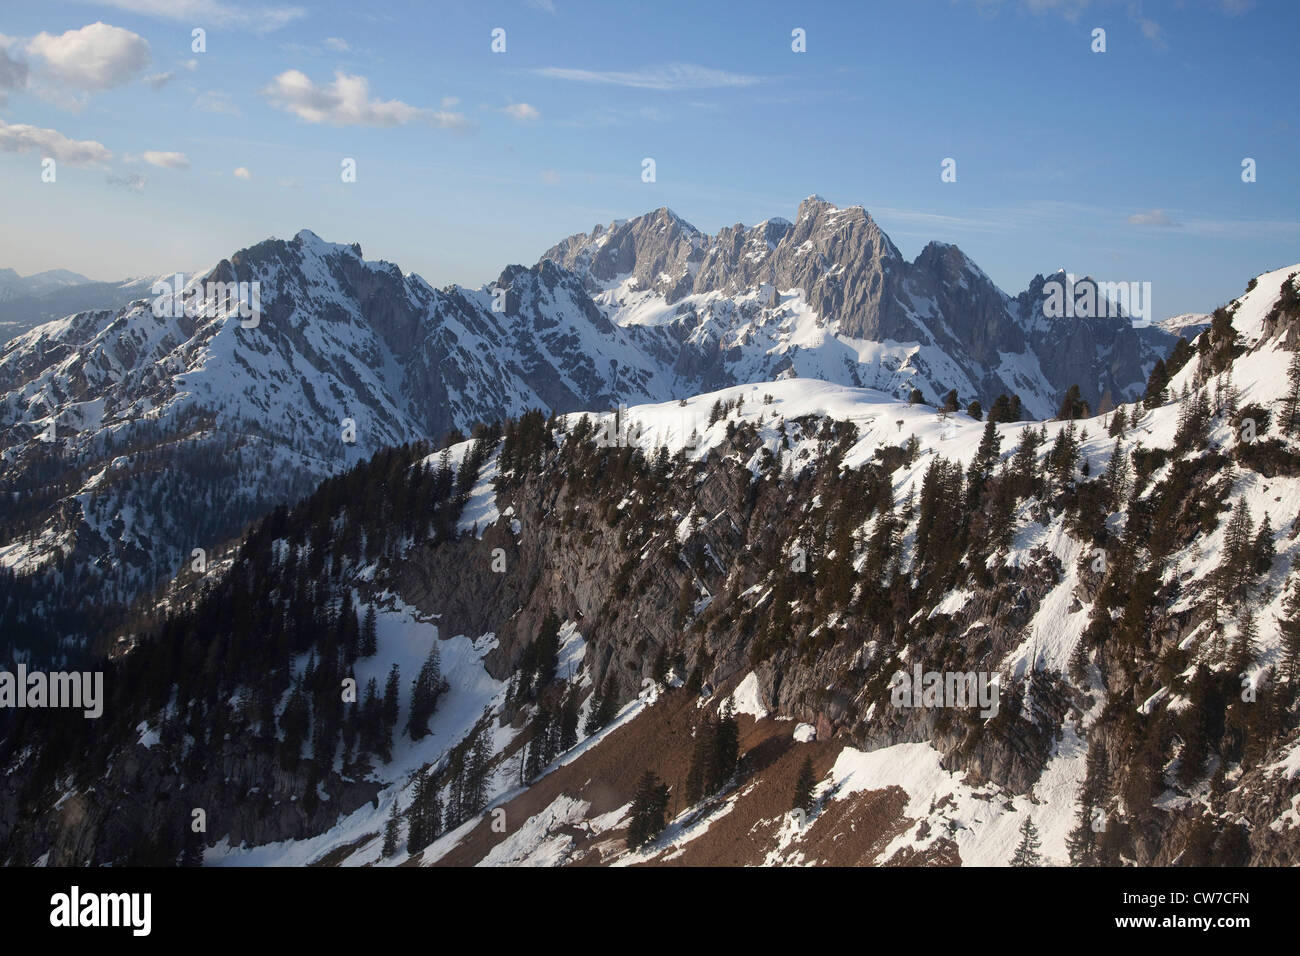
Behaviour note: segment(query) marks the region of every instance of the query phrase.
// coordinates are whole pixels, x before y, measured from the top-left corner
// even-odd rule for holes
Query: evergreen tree
[[[1253,526],[1247,502],[1243,496],[1235,505],[1225,533],[1222,559],[1216,571],[1216,587],[1221,601],[1237,604],[1246,598],[1254,572]]]
[[[398,847],[401,809],[399,798],[395,796],[385,828],[385,832],[381,852],[383,858],[389,858],[396,854]]]
[[[1026,817],[1020,828],[1021,840],[1014,853],[1011,862],[1011,866],[1022,867],[1036,867],[1041,865],[1041,856],[1039,852],[1040,843],[1037,829],[1030,818]]]
[[[805,756],[796,779],[792,808],[802,810],[806,814],[811,812],[815,803],[813,793],[816,784],[811,758]]]
[[[1110,420],[1108,427],[1108,433],[1109,437],[1120,438],[1124,436],[1127,423],[1126,415],[1123,406],[1119,406],[1115,411]]]
[[[1300,556],[1292,562],[1290,589],[1289,593],[1283,605],[1283,617],[1279,620],[1283,646],[1281,672],[1290,686],[1289,690],[1292,698],[1300,697],[1300,572]]]
[[[370,657],[377,653],[377,624],[375,608],[373,604],[368,604],[361,629],[359,652],[362,657]]]
[[[579,716],[575,690],[570,690],[566,696],[561,710],[559,732],[559,748],[561,752],[566,752],[576,745],[578,741],[578,722]]]
[[[705,782],[710,794],[721,789],[736,771],[739,755],[739,731],[738,724],[731,711],[729,702],[724,702],[715,721],[713,736],[714,757],[710,775]]]
[[[1123,450],[1119,439],[1117,437],[1110,457],[1105,475],[1105,482],[1112,510],[1118,509],[1125,499],[1129,486],[1130,477],[1127,456]]]
[[[1262,520],[1252,548],[1253,568],[1256,574],[1263,574],[1270,570],[1276,553],[1270,519],[1266,512]]]
[[[483,724],[475,734],[465,762],[465,782],[462,793],[462,810],[467,817],[480,813],[487,804],[487,786],[491,755],[487,732],[487,725]]]
[[[394,663],[390,668],[382,704],[382,712],[383,726],[390,732],[396,725],[399,712],[400,673],[398,665]]]
[[[429,734],[428,721],[436,708],[438,700],[447,688],[447,684],[441,673],[439,648],[436,639],[413,685],[407,729],[412,740],[418,740]]]
[[[1031,497],[1038,493],[1040,482],[1037,455],[1043,441],[1042,433],[1031,426],[1022,430],[1021,439],[1012,461],[1012,472],[1017,498]]]
[[[1288,380],[1290,387],[1285,401],[1281,424],[1284,434],[1293,435],[1300,431],[1300,346],[1294,351],[1288,370]]]
[[[630,821],[627,838],[627,847],[631,850],[636,850],[656,839],[665,826],[665,815],[668,803],[669,790],[653,771],[647,770],[643,775],[633,799],[630,810]]]
[[[1158,359],[1149,376],[1143,403],[1148,410],[1161,406],[1165,403],[1169,377],[1163,360]]]

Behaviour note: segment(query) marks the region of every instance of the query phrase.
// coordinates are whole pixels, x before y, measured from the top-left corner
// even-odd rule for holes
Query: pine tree
[[[1120,440],[1116,438],[1105,476],[1105,482],[1110,498],[1112,509],[1118,509],[1124,500],[1129,484],[1129,471],[1127,457],[1122,448]]]
[[[1037,829],[1030,818],[1026,817],[1020,828],[1021,840],[1014,853],[1010,865],[1017,867],[1034,867],[1041,866],[1041,856],[1039,852],[1040,843]]]
[[[722,788],[735,772],[738,764],[739,750],[739,731],[738,724],[731,712],[729,702],[724,702],[715,721],[713,736],[714,760],[710,768],[711,774],[705,779],[706,787],[710,793],[716,792]]]
[[[1143,403],[1147,409],[1153,409],[1164,404],[1166,400],[1166,393],[1169,379],[1163,359],[1157,361],[1150,374],[1144,396]]]
[[[381,851],[383,857],[388,858],[395,855],[398,848],[400,821],[400,803],[399,798],[395,796],[385,828],[385,833]]]
[[[669,791],[653,771],[647,770],[642,777],[630,808],[630,821],[627,838],[627,847],[631,850],[636,850],[656,839],[665,826],[665,813],[667,808]]]
[[[1110,420],[1108,427],[1108,433],[1109,437],[1120,438],[1124,436],[1127,423],[1126,415],[1123,406],[1119,406],[1115,411]]]
[[[566,752],[576,745],[578,741],[578,720],[579,716],[575,690],[571,690],[566,696],[561,710],[559,732],[559,748],[561,752]]]
[[[1043,439],[1041,433],[1030,425],[1022,431],[1021,440],[1012,461],[1012,469],[1017,498],[1030,497],[1036,494],[1040,483],[1039,479],[1037,453]]]
[[[1267,512],[1262,520],[1252,548],[1252,555],[1255,574],[1263,574],[1270,570],[1276,553],[1271,522]]]
[[[806,814],[811,812],[815,803],[813,793],[815,786],[815,778],[811,758],[807,756],[802,763],[796,781],[792,805],[792,809],[802,810]]]
[[[437,702],[448,686],[441,673],[439,649],[435,640],[426,660],[414,681],[407,727],[408,732],[412,740],[418,740],[429,734],[428,721],[436,708]]]
[[[377,624],[375,608],[373,604],[368,604],[361,629],[359,652],[362,657],[370,657],[377,653]]]
[[[1285,403],[1282,419],[1282,429],[1285,434],[1290,435],[1295,434],[1300,428],[1300,346],[1293,354],[1288,370],[1288,379],[1290,387]]]
[[[382,704],[382,710],[383,726],[391,733],[397,722],[399,711],[400,669],[395,662],[390,668]]]
[[[1300,696],[1300,572],[1300,556],[1292,562],[1290,591],[1283,605],[1283,616],[1279,621],[1283,645],[1281,672],[1290,686],[1289,690],[1293,698]]]
[[[1247,502],[1243,496],[1235,505],[1225,533],[1222,559],[1216,571],[1216,584],[1220,599],[1228,603],[1238,603],[1246,598],[1253,572],[1254,560],[1252,544],[1253,526]]]

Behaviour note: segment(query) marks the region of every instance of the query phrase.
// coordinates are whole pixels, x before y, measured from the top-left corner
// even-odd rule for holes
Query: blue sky
[[[1156,316],[1207,310],[1239,293],[1250,275],[1300,261],[1300,120],[1295,111],[1300,6],[1288,0],[923,0],[867,3],[483,2],[248,3],[243,0],[54,1],[10,6],[0,14],[0,264],[27,273],[63,266],[102,279],[205,266],[243,246],[306,227],[443,284],[489,282],[508,262],[530,263],[563,236],[666,205],[702,229],[793,214],[800,199],[815,192],[840,205],[864,204],[909,259],[931,238],[958,243],[1006,292],[1020,292],[1034,273],[1063,268],[1111,280],[1151,281]],[[56,183],[41,183],[42,157],[58,159]],[[344,157],[357,160],[356,183],[339,179]],[[941,161],[956,159],[956,182],[941,182]],[[1257,182],[1241,182],[1244,157],[1257,163]],[[492,53],[492,29],[505,29],[506,52]],[[1106,53],[1090,50],[1096,27],[1106,29]],[[206,52],[191,50],[194,27],[206,30]],[[794,28],[806,31],[806,53],[791,51]],[[656,160],[656,182],[641,181],[645,157]]]

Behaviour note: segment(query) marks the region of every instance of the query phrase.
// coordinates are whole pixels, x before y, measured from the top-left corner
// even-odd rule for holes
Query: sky
[[[85,2],[0,0],[0,265],[24,274],[64,267],[103,280],[204,268],[248,245],[308,228],[332,242],[360,242],[367,258],[389,260],[437,285],[489,283],[508,263],[531,263],[565,236],[665,206],[703,230],[794,215],[801,199],[816,192],[840,206],[863,205],[910,259],[931,239],[956,243],[1009,294],[1057,268],[1110,281],[1151,282],[1154,317],[1212,309],[1240,293],[1250,276],[1300,261],[1300,117],[1296,114],[1300,4],[1287,0],[893,0],[829,3],[525,0],[514,2],[247,2],[243,0],[108,0]],[[355,161],[355,181],[343,182],[345,160]],[[1246,159],[1253,160],[1254,182],[1242,181]]]

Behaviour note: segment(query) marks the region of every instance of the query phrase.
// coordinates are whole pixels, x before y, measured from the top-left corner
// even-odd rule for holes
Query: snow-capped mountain
[[[705,235],[666,209],[566,239],[531,267],[511,266],[485,289],[436,288],[390,263],[364,260],[359,246],[329,243],[305,229],[290,240],[269,240],[236,253],[200,276],[185,276],[170,296],[142,299],[120,309],[81,313],[29,330],[0,350],[0,452],[6,465],[0,525],[0,565],[21,569],[66,559],[105,575],[109,594],[125,600],[173,573],[195,548],[210,548],[264,510],[302,495],[325,476],[363,460],[382,447],[441,436],[536,409],[559,413],[673,399],[731,385],[791,377],[812,378],[906,397],[915,387],[932,403],[954,390],[961,405],[1015,392],[1030,415],[1052,415],[1066,387],[1077,384],[1090,406],[1135,395],[1173,337],[1117,319],[1045,320],[1041,278],[1012,300],[954,246],[933,243],[909,264],[862,208],[839,209],[814,196],[801,204],[795,223],[779,219]],[[242,318],[212,285],[260,289],[257,320]],[[197,315],[184,301],[205,303]]]
[[[1042,835],[1040,863],[1294,865],[1300,858],[1300,412],[1300,266],[1258,276],[1194,344],[1169,357],[1167,383],[1110,414],[1041,422],[983,422],[869,389],[789,377],[601,414],[529,415],[438,451],[423,444],[385,450],[290,509],[276,509],[206,571],[181,575],[136,627],[119,629],[102,726],[50,710],[27,713],[21,735],[0,738],[0,860],[17,863],[398,864],[1006,864],[1026,820]],[[998,676],[998,710],[895,702],[892,682],[915,668]],[[640,778],[649,771],[670,787],[661,829],[629,848]],[[695,773],[717,757],[728,714],[738,721],[726,772]],[[209,831],[196,836],[188,822],[191,806],[205,807]],[[45,736],[59,741],[68,763],[42,758]],[[794,811],[803,762],[809,762],[808,798]],[[339,703],[345,677],[359,692],[351,705]]]
[[[710,237],[666,209],[567,239],[544,254],[583,276],[593,297],[614,323],[635,331],[647,350],[705,388],[794,375],[876,388],[904,397],[916,385],[931,402],[955,388],[962,406],[976,398],[987,406],[1000,394],[1018,394],[1031,415],[1049,416],[1072,384],[1094,408],[1130,398],[1174,340],[1162,330],[1135,328],[1126,316],[1045,318],[1043,284],[1066,276],[1035,277],[1028,290],[1013,298],[1002,291],[956,246],[933,242],[908,263],[863,207],[838,208],[814,195],[801,202],[795,223],[775,218],[751,227],[733,226]]]
[[[63,287],[86,284],[92,281],[86,277],[66,269],[49,270],[24,277],[11,268],[0,268],[0,302],[22,296],[39,296]]]

